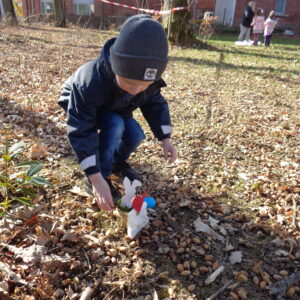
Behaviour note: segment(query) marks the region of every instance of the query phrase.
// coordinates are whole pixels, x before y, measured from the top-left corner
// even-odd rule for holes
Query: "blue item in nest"
[[[150,197],[145,197],[144,200],[147,204],[147,208],[154,208],[156,206],[156,202],[154,198]]]

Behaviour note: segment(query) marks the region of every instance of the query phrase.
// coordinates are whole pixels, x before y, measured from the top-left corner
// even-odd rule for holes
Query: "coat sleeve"
[[[97,109],[93,100],[85,94],[83,89],[73,83],[69,98],[69,101],[67,111],[67,132],[70,143],[82,170],[84,171],[87,176],[95,173],[100,172],[100,166],[98,154],[98,144],[97,121],[96,113]]]
[[[72,88],[72,82],[74,74],[65,81],[61,88],[61,93],[60,97],[58,101],[58,103],[64,110],[67,113],[68,106],[70,95]]]
[[[164,98],[161,94],[159,89],[145,104],[140,107],[142,113],[149,125],[154,135],[157,139],[162,140],[166,138],[170,138],[172,130],[170,115],[168,105]]]

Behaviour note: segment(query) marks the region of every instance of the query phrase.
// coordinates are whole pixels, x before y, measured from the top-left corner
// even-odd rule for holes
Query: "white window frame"
[[[41,13],[43,14],[50,13],[54,13],[54,5],[53,0],[41,0]],[[47,5],[49,5],[49,8],[52,4],[52,9],[50,8],[49,12],[48,10],[47,12]],[[45,9],[43,9],[43,4],[44,6]]]
[[[73,3],[73,13],[76,15],[90,15],[94,13],[94,0],[74,0]],[[88,6],[89,7],[89,11],[90,12],[82,14],[80,11],[79,6],[80,5]]]
[[[281,0],[282,1],[284,2],[282,7],[282,11],[277,11],[277,6],[279,0],[276,0],[275,9],[276,14],[279,15],[284,15],[285,13],[286,6],[287,0]]]

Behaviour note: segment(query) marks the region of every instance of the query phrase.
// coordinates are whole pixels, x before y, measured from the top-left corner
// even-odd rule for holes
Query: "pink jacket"
[[[255,16],[253,19],[252,24],[251,24],[253,27],[253,33],[263,33],[264,29],[264,23],[265,19],[264,16]]]
[[[278,19],[272,19],[268,18],[264,23],[265,28],[264,29],[264,36],[271,35],[273,32],[277,23],[278,23]]]

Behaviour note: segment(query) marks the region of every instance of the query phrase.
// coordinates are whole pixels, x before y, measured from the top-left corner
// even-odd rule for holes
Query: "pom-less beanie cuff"
[[[111,55],[112,69],[114,73],[122,77],[138,80],[153,81],[159,80],[161,78],[162,74],[166,68],[168,62],[168,58],[163,58],[139,56],[134,56],[124,55],[111,51]]]
[[[138,80],[155,81],[160,79],[167,65],[168,59],[168,44],[165,32],[161,24],[157,21],[152,19],[151,16],[142,14],[133,16],[126,20],[122,27],[119,35],[110,49],[111,63],[113,72],[118,75],[126,78]]]

